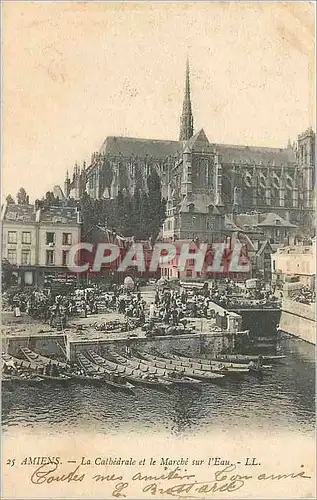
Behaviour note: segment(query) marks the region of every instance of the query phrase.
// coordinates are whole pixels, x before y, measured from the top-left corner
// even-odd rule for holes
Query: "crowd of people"
[[[189,292],[184,288],[181,289],[172,291],[168,289],[158,290],[156,291],[154,301],[150,304],[149,311],[149,319],[153,321],[156,319],[164,323],[173,325],[186,324],[186,317],[208,317],[209,305],[211,300],[210,293],[207,289],[204,294],[197,291]]]
[[[226,308],[231,305],[247,303],[252,300],[260,304],[273,303],[277,300],[273,293],[262,287],[252,290],[242,290],[231,279],[220,283],[204,284],[200,287],[191,286],[188,290],[184,285],[171,290],[168,286],[156,286],[154,301],[148,306],[141,293],[136,287],[127,287],[123,285],[113,285],[106,290],[97,285],[89,287],[75,289],[64,294],[53,292],[49,289],[40,290],[28,289],[17,290],[7,297],[9,306],[17,317],[23,312],[55,328],[65,328],[68,319],[75,316],[87,317],[89,315],[96,315],[101,312],[109,312],[114,311],[123,315],[126,322],[131,321],[138,326],[148,325],[153,326],[154,322],[174,326],[181,325],[186,326],[187,318],[207,318],[211,316],[210,301]]]
[[[212,290],[212,298],[214,302],[224,308],[238,306],[254,305],[261,306],[271,306],[275,307],[278,305],[279,299],[275,294],[274,288],[265,286],[260,283],[258,283],[256,287],[251,289],[240,287],[231,280],[227,280],[221,288],[216,284],[214,286]]]
[[[141,292],[136,289],[132,291],[123,285],[113,285],[110,290],[106,291],[102,288],[96,285],[91,287],[81,288],[63,293],[55,293],[49,288],[41,290],[27,288],[15,290],[11,293],[7,293],[5,297],[5,308],[13,311],[15,316],[18,317],[25,313],[33,318],[48,324],[53,327],[59,326],[63,328],[66,326],[68,318],[79,316],[85,317],[98,314],[101,306],[103,311],[116,311],[126,316],[126,318],[137,318],[141,323],[145,321],[145,301],[142,299]]]

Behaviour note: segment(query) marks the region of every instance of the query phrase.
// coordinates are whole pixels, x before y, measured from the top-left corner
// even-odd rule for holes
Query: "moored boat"
[[[255,361],[251,360],[248,364],[240,363],[234,363],[219,361],[206,360],[207,363],[202,365],[205,370],[209,363],[213,370],[220,371],[218,372],[228,374],[235,375],[239,375],[251,373],[251,374],[258,373],[266,373],[272,370],[272,365],[264,365],[262,360],[258,357]],[[171,355],[167,354],[168,357],[179,359],[183,362],[187,358],[183,358],[182,356]],[[202,358],[203,361],[205,358]]]
[[[3,386],[6,387],[11,386],[16,384],[21,385],[29,385],[27,386],[37,385],[43,382],[44,378],[34,375],[28,376],[5,374],[3,374],[2,377],[1,381]]]
[[[127,365],[123,365],[103,357],[89,349],[88,354],[93,361],[97,364],[122,375],[129,381],[133,384],[161,391],[169,391],[173,384],[168,380],[161,377],[159,373],[152,373],[156,376],[154,378],[149,377],[149,375],[133,367]]]
[[[175,364],[189,369],[196,369],[204,372],[211,373],[227,375],[232,376],[241,376],[244,374],[248,374],[249,370],[247,366],[235,365],[237,366],[231,366],[229,363],[225,364],[218,362],[203,363],[201,362],[195,361],[189,358],[184,358],[171,354],[165,354],[160,356],[152,355],[143,352],[138,354],[139,357],[149,360],[157,361],[165,363]]]
[[[1,355],[4,362],[10,362],[16,369],[20,369],[24,371],[32,373],[36,376],[39,376],[42,380],[42,382],[50,382],[48,381],[64,384],[68,383],[71,379],[71,377],[64,374],[51,374],[45,373],[45,366],[40,361],[36,362],[32,361],[24,360],[17,358],[6,353]],[[22,353],[24,348],[20,348]]]
[[[184,386],[196,389],[198,388],[201,381],[197,378],[193,378],[181,372],[177,371],[172,372],[162,368],[156,366],[149,360],[147,361],[141,358],[141,360],[135,357],[131,357],[133,358],[128,358],[128,363],[130,360],[130,364],[138,365],[141,371],[156,374],[166,380],[170,382],[175,386]]]
[[[215,382],[220,380],[224,378],[224,375],[219,373],[203,372],[202,370],[194,369],[189,368],[175,364],[172,360],[168,360],[160,361],[161,365],[155,363],[156,359],[149,359],[150,364],[142,363],[141,359],[130,357],[132,358],[126,358],[112,351],[111,350],[111,355],[117,362],[126,364],[136,368],[142,371],[150,371],[151,368],[163,368],[169,372],[179,372],[188,377],[205,381],[211,382]]]
[[[107,370],[103,369],[95,364],[91,361],[85,356],[80,353],[76,356],[78,361],[83,370],[89,375],[94,377],[98,377],[100,381],[102,381],[108,386],[112,389],[120,390],[130,394],[134,394],[133,389],[133,385],[120,375],[115,373],[111,373]]]
[[[226,354],[208,355],[207,353],[206,357],[207,359],[217,361],[224,361],[236,363],[240,363],[247,364],[252,361],[256,362],[259,358],[261,356],[263,361],[274,362],[278,362],[283,360],[287,357],[284,355],[252,355],[232,354]]]
[[[191,357],[187,354],[177,350],[173,349],[172,352],[173,354],[168,353],[164,353],[164,357],[170,357],[170,358],[175,356],[180,359],[182,360],[186,360],[190,362],[199,363],[209,365],[213,365],[218,366],[221,362],[221,366],[233,368],[248,368],[248,363],[236,363],[228,361],[218,361],[206,358],[207,357]]]
[[[65,372],[66,375],[70,376],[73,381],[79,384],[86,385],[102,385],[104,382],[102,377],[94,376],[90,376],[86,374],[79,374],[75,372]]]
[[[192,388],[190,389],[200,390],[200,386],[201,382],[199,379],[195,379],[188,376],[182,374],[178,372],[174,372],[170,373],[164,371],[164,376],[167,376],[169,381],[171,381],[173,385],[181,387]]]
[[[228,362],[211,360],[204,358],[199,358],[199,361],[203,362],[204,367],[208,366],[212,366],[214,370],[218,371],[225,373],[239,374],[254,372],[256,367],[251,365],[257,363],[257,371],[266,372],[272,370],[272,365],[264,365],[261,361],[258,365],[259,359],[258,357],[255,361],[251,361],[247,364],[243,363],[232,363]],[[183,362],[187,360],[190,364],[195,358],[189,358],[184,355],[180,355],[166,354],[167,357],[171,359],[178,359]]]
[[[82,374],[75,371],[77,370],[72,371],[67,363],[53,359],[30,350],[29,348],[24,348],[24,355],[30,360],[35,363],[38,363],[46,365],[55,365],[57,368],[61,369],[63,374],[75,381],[79,383],[84,384],[100,385],[103,381],[102,377],[94,376],[90,376],[86,374]]]
[[[44,382],[54,382],[62,384],[66,384],[70,382],[71,381],[71,377],[68,376],[63,374],[54,376],[55,375],[51,375],[43,374],[41,372],[40,377],[43,381]]]
[[[67,364],[64,362],[59,361],[37,353],[26,347],[22,347],[23,351],[22,351],[25,357],[31,362],[39,363],[43,365],[54,365],[58,367],[63,369],[67,369]]]

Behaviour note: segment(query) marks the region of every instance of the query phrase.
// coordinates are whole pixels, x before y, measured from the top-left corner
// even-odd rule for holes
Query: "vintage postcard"
[[[2,308],[1,402],[2,416],[2,499],[208,499],[315,498],[315,384],[316,304],[315,167],[315,2],[295,2],[90,2],[3,1],[2,6],[2,204],[1,208]]]

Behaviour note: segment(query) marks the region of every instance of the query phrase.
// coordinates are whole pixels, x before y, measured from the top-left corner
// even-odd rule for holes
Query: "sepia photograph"
[[[315,3],[307,1],[191,2],[34,2],[2,1],[2,191],[1,214],[2,351],[1,374],[2,445],[2,498],[7,499],[40,498],[314,498],[315,490],[316,199],[315,194]]]

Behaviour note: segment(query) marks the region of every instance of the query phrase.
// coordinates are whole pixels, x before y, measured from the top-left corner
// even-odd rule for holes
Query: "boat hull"
[[[139,374],[127,373],[127,367],[119,363],[108,360],[99,355],[92,351],[88,351],[89,356],[101,367],[107,366],[110,370],[115,371],[126,378],[130,382],[135,385],[137,385],[161,391],[170,392],[171,384],[164,381],[154,381],[148,380],[142,377],[141,373],[137,372]],[[131,372],[136,372],[136,369],[130,368]]]
[[[17,376],[11,376],[3,378],[2,379],[2,386],[4,387],[8,387],[16,385],[37,386],[42,383],[43,383],[44,379],[41,377],[37,377],[25,378]]]
[[[79,363],[83,369],[87,374],[87,375],[91,376],[95,375],[100,376],[100,380],[105,384],[112,390],[118,390],[124,392],[124,393],[133,395],[134,392],[131,386],[127,382],[123,383],[118,383],[113,380],[110,380],[109,375],[109,371],[100,367],[96,365],[87,358],[81,354],[76,357]]]

